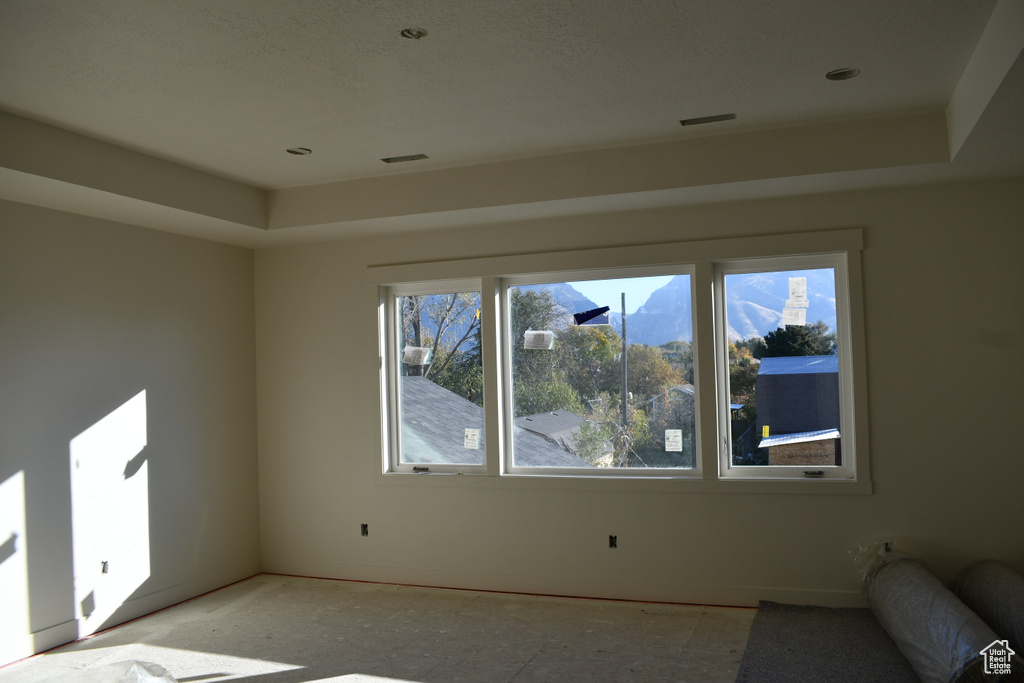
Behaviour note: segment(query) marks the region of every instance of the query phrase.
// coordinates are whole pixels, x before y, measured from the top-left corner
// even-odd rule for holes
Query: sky
[[[673,276],[665,276],[571,282],[567,283],[593,301],[599,306],[610,306],[613,312],[621,312],[621,295],[624,291],[626,295],[626,308],[627,314],[634,313],[638,307],[644,304],[652,292],[668,283]]]

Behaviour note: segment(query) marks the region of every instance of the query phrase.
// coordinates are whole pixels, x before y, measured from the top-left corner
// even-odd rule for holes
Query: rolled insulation
[[[1007,640],[1011,648],[1020,656],[1024,655],[1024,577],[1006,566],[994,561],[985,561],[968,568],[962,572],[955,583],[954,590],[961,600],[978,615],[998,634],[999,638]]]
[[[980,651],[996,640],[995,632],[938,580],[922,563],[912,560],[898,560],[884,564],[866,579],[866,594],[873,613],[906,657],[921,680],[930,683],[947,683],[951,681],[980,679],[984,663]]]

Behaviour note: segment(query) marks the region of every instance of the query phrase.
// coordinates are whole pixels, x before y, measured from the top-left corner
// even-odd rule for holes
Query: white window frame
[[[481,291],[481,282],[479,278],[408,283],[382,288],[381,306],[385,322],[381,327],[384,331],[383,342],[387,405],[385,412],[386,437],[384,443],[388,445],[385,455],[385,472],[416,474],[424,473],[487,474],[487,438],[482,439],[480,444],[484,457],[484,464],[412,463],[402,462],[402,416],[401,395],[399,386],[401,374],[401,312],[397,304],[398,298],[406,296],[438,295]],[[483,358],[485,378],[488,371],[487,359]],[[485,424],[487,411],[486,396],[484,402]]]
[[[856,463],[857,453],[851,329],[849,279],[846,253],[835,253],[721,261],[715,264],[716,357],[719,391],[718,396],[719,438],[719,474],[723,479],[831,479],[854,480],[856,476]],[[842,449],[841,465],[788,466],[756,465],[734,465],[732,455],[731,413],[729,408],[731,393],[729,373],[728,336],[728,323],[726,312],[725,275],[833,268],[836,300],[836,327],[839,374],[840,426]]]
[[[570,468],[515,466],[514,461],[514,409],[511,353],[512,345],[521,341],[511,338],[511,318],[509,288],[516,286],[553,283],[663,276],[686,275],[690,277],[692,344],[694,371],[694,385],[699,386],[699,370],[696,317],[692,313],[696,304],[695,268],[691,263],[671,266],[610,268],[580,271],[565,271],[507,277],[500,280],[501,346],[503,399],[505,432],[503,453],[508,457],[502,464],[502,472],[512,475],[563,477],[604,477],[702,478],[700,401],[695,397],[695,423],[696,459],[695,468]]]
[[[376,264],[368,267],[369,281],[378,293],[381,415],[379,483],[402,485],[402,480],[428,486],[439,485],[517,487],[561,487],[606,490],[692,491],[706,493],[820,493],[871,494],[866,357],[861,269],[863,229],[845,229],[485,257],[416,263]],[[599,477],[574,468],[563,472],[510,470],[505,463],[510,421],[510,373],[505,340],[508,336],[507,283],[525,284],[678,272],[691,272],[694,364],[696,391],[697,469],[682,471],[643,468],[640,474],[613,469]],[[773,260],[787,268],[810,263],[836,268],[837,321],[841,355],[843,466],[820,477],[805,477],[799,468],[772,468],[768,466],[731,467],[729,450],[727,352],[720,273],[740,268],[762,269]],[[399,467],[400,423],[398,408],[394,295],[481,291],[481,337],[484,379],[485,467],[430,467],[430,474],[473,474],[458,478],[408,477],[412,466]]]

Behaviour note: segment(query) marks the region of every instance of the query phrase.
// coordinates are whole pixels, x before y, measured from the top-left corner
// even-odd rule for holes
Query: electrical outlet
[[[611,549],[617,548],[617,536],[615,535],[610,535],[609,538],[609,548],[613,548]]]
[[[368,536],[368,524],[363,523],[365,524],[361,524],[361,536]]]

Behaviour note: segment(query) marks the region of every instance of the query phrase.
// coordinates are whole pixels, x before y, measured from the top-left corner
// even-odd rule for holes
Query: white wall
[[[259,572],[256,439],[253,260],[252,251],[19,204],[0,202],[0,496],[0,564],[1,664]],[[109,561],[109,574],[100,573],[100,558]],[[135,398],[132,411],[117,410]],[[82,478],[85,470],[102,476]]]
[[[1024,333],[1024,267],[1024,180],[832,194],[569,218],[257,251],[256,260],[261,549],[263,571],[406,583],[559,594],[751,605],[762,599],[837,605],[862,604],[858,577],[847,551],[871,538],[893,538],[947,581],[974,559],[996,558],[1024,571],[1022,433],[1015,425],[1024,407],[1019,349]],[[867,245],[863,253],[873,494],[833,495],[662,492],[603,484],[462,478],[385,477],[380,475],[376,300],[367,265],[709,238],[797,232],[863,226]],[[618,549],[608,549],[607,535],[618,535]],[[359,524],[369,523],[370,536],[360,537]]]

